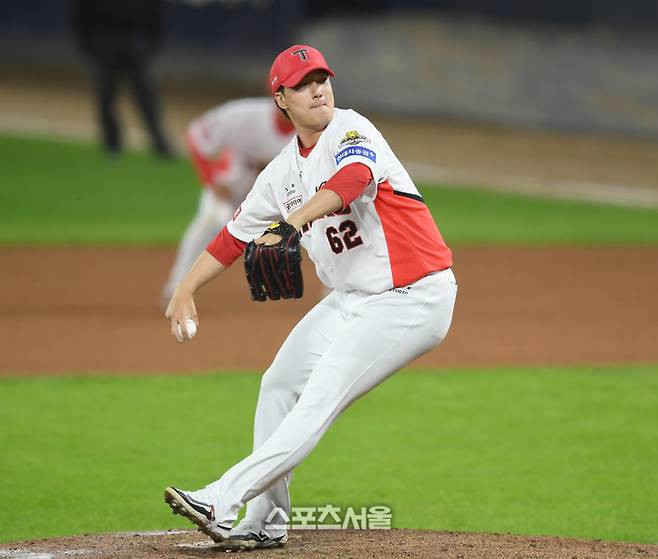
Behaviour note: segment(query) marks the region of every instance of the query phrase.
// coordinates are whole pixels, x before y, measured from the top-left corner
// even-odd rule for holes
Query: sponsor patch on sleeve
[[[348,157],[363,157],[368,159],[376,163],[376,153],[371,149],[360,146],[351,146],[353,147],[348,147],[340,151],[335,157],[336,163],[337,165],[344,159]]]

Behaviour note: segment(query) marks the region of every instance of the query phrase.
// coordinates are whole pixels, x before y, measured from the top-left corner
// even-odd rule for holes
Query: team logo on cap
[[[292,52],[291,55],[297,55],[303,61],[307,61],[308,59],[308,49],[306,48],[301,48],[303,49],[299,49]]]

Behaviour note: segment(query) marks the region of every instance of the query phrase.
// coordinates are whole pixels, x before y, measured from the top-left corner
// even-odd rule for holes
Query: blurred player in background
[[[196,214],[183,235],[171,273],[162,293],[162,306],[166,307],[177,285],[209,243],[231,218],[234,211],[250,190],[261,170],[288,144],[294,133],[293,125],[276,106],[271,97],[241,99],[228,102],[203,114],[189,125],[187,133],[188,147],[203,188]]]

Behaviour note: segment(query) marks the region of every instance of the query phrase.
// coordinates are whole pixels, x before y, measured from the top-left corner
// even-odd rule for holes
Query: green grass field
[[[116,161],[106,159],[95,146],[79,143],[0,136],[0,151],[3,155],[0,178],[0,243],[5,244],[139,244],[176,243],[194,211],[198,197],[197,182],[190,164],[184,160],[174,162],[158,161],[145,154],[130,153]],[[436,219],[450,244],[505,245],[552,244],[658,244],[658,210],[624,208],[584,203],[526,198],[521,196],[457,189],[423,187],[422,191]]]
[[[359,401],[340,418],[307,461],[296,470],[292,493],[296,505],[321,506],[329,503],[343,507],[388,504],[393,509],[393,525],[401,528],[542,534],[648,542],[658,542],[658,437],[655,411],[658,407],[658,366],[521,370],[465,370],[435,374],[419,372],[398,374]],[[229,374],[180,377],[0,379],[0,497],[7,506],[0,508],[0,541],[40,536],[188,526],[185,520],[172,516],[162,501],[162,489],[170,483],[193,489],[210,481],[249,452],[252,420],[258,386],[257,375]]]
[[[355,404],[331,429],[314,453],[296,471],[292,496],[296,505],[392,506],[394,526],[402,528],[540,534],[657,543],[658,539],[658,364],[639,366],[434,371],[399,374]],[[259,380],[257,375],[227,373],[215,375],[117,378],[0,378],[0,528],[0,542],[56,535],[187,527],[185,520],[172,516],[162,501],[162,489],[169,483],[192,489],[214,479],[250,451],[253,413]],[[0,136],[0,244],[174,244],[194,211],[198,195],[194,174],[187,161],[165,162],[135,152],[111,162],[94,147],[80,143]],[[422,192],[450,244],[497,245],[658,245],[658,211],[528,198],[459,189],[425,187]]]

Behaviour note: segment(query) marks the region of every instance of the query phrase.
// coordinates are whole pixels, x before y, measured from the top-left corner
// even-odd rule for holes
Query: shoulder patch
[[[357,147],[352,146],[342,149],[335,157],[336,165],[340,164],[342,160],[348,157],[359,156],[370,160],[374,163],[376,163],[376,153],[371,149],[363,147]]]
[[[355,145],[361,143],[369,143],[370,141],[367,137],[361,134],[357,130],[353,130],[347,132],[344,137],[340,140],[339,144],[339,148],[346,146]]]

